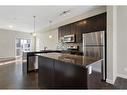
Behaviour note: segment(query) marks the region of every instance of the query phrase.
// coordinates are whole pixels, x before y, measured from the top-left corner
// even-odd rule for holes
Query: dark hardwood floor
[[[93,74],[89,75],[88,80],[88,89],[113,89],[116,87],[112,85],[101,80],[101,73],[97,72],[93,72],[91,73]]]
[[[38,86],[38,73],[36,72],[32,72],[27,75],[23,75],[22,72],[22,64],[21,59],[20,61],[19,59],[15,62],[10,63],[12,62],[8,63],[10,64],[0,65],[0,89],[39,89]],[[97,72],[93,72],[90,76],[89,74],[88,81],[88,88],[91,89],[127,89],[127,79],[117,78],[117,79],[114,85],[109,84],[105,82],[102,82],[101,79],[101,74]]]
[[[27,76],[22,74],[22,63],[19,59],[18,61],[3,65],[0,65],[0,89],[36,89],[38,88],[37,73],[32,73]]]
[[[116,89],[127,89],[127,79],[122,78],[118,77],[117,78],[114,85],[115,85]]]

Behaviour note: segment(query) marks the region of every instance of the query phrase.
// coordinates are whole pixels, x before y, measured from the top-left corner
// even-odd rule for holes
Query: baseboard
[[[116,79],[116,77],[114,80],[106,79],[106,82],[112,84],[114,84]]]
[[[15,57],[5,57],[7,58],[3,57],[5,58],[0,58],[0,63],[11,61],[15,60]]]
[[[117,76],[122,78],[127,79],[127,76],[123,74],[117,74]]]
[[[107,79],[106,78],[106,82],[112,84],[114,84],[113,80]]]

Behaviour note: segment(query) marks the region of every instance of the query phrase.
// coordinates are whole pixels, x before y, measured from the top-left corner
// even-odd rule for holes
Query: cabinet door
[[[64,36],[65,34],[66,29],[65,28],[67,27],[64,26],[62,26],[58,28],[58,36],[59,38]]]
[[[59,35],[59,38],[65,36],[66,35],[70,35],[74,34],[75,36],[75,42],[77,43],[81,43],[82,41],[82,39],[81,26],[77,23],[73,23],[71,24],[59,27],[59,33],[58,31]],[[85,27],[82,28],[83,30],[84,28]]]
[[[48,58],[43,57],[39,57],[38,60],[39,66],[38,79],[38,84],[40,88],[53,88],[54,79],[54,75],[53,71],[54,73],[53,60]]]
[[[65,25],[58,28],[58,36],[59,38],[65,36],[66,35],[70,35],[74,33],[71,33],[71,24],[67,25]]]
[[[96,23],[95,19],[91,18],[89,18],[85,20],[86,22],[85,24],[84,21],[83,21],[78,22],[82,24],[80,24],[81,30],[82,33],[86,33],[94,31],[96,26],[95,23]]]
[[[73,64],[61,62],[59,61],[55,61],[55,72],[54,70],[55,76],[54,74],[55,78],[54,87],[60,89],[68,89],[66,88],[71,89],[79,89],[77,88],[82,89],[86,89],[87,87],[87,69]]]
[[[82,42],[82,38],[81,34],[80,27],[77,23],[75,23],[71,26],[74,27],[72,29],[72,33],[73,31],[76,36],[76,41],[77,43],[81,43]]]
[[[65,25],[65,34],[63,35],[71,35],[71,24],[67,25]]]
[[[106,30],[106,13],[104,13],[99,16],[98,17],[96,22],[97,30]]]
[[[86,21],[86,23],[81,25],[81,31],[82,33],[86,33],[98,31],[106,30],[106,13],[102,13],[104,14],[101,14],[88,18],[84,20],[80,21],[80,23],[84,23],[82,22]]]
[[[62,33],[61,33],[62,31],[62,27],[59,27],[58,30],[58,37],[59,41],[61,36],[62,38]]]

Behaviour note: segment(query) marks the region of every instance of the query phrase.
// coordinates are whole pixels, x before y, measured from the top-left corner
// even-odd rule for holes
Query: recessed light
[[[9,28],[13,28],[13,25],[9,25]]]
[[[83,21],[84,24],[88,23],[86,22],[88,21]]]
[[[77,24],[79,25],[84,25],[88,22],[86,21],[82,21]]]

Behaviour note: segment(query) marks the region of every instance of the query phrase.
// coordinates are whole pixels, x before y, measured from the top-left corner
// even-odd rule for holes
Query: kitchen
[[[104,1],[96,0],[58,0],[17,0],[5,0],[1,0],[0,7],[0,73],[0,84],[1,94],[19,94],[23,95],[29,94],[34,95],[36,94],[41,95],[52,94],[57,95],[64,94],[62,95],[74,94],[72,95],[79,94],[87,94],[91,95],[95,94],[99,95],[106,94],[126,94],[126,91],[121,90],[117,91],[116,90],[121,89],[127,90],[127,58],[126,54],[127,42],[126,44],[127,36],[127,23],[126,25],[127,17],[127,9],[126,2],[121,0],[114,1],[108,0]],[[6,91],[2,91],[3,88]],[[8,91],[5,89],[10,89]],[[115,91],[110,91],[114,89]]]
[[[77,88],[75,89],[81,88],[85,89],[88,88],[87,85],[87,74],[92,72],[91,69],[92,67],[92,70],[94,66],[88,66],[89,68],[88,67],[87,69],[87,65],[84,65],[86,69],[85,70],[84,68],[85,72],[82,72],[82,68],[80,67],[74,66],[74,64],[88,64],[96,63],[97,64],[99,60],[100,64],[101,64],[102,60],[104,62],[103,65],[101,65],[95,66],[101,72],[101,76],[100,81],[101,79],[105,81],[106,77],[106,69],[105,60],[106,44],[105,40],[106,28],[106,12],[102,12],[102,13],[97,14],[75,22],[63,25],[58,27],[58,32],[56,36],[58,37],[56,38],[55,39],[54,35],[48,34],[48,38],[51,40],[50,44],[53,40],[58,38],[58,43],[56,43],[56,49],[49,49],[54,46],[52,46],[50,47],[45,45],[41,45],[43,46],[41,52],[39,49],[38,52],[31,52],[27,53],[27,64],[23,65],[23,72],[24,70],[26,75],[29,74],[29,70],[32,71],[37,71],[39,75],[38,79],[39,81],[40,88],[44,86],[44,83],[47,89],[50,88],[66,88],[64,89],[71,88]],[[73,63],[73,65],[70,66],[70,68],[78,68],[73,70],[76,72],[78,73],[76,74],[81,74],[81,76],[77,77],[77,81],[76,79],[76,75],[71,79],[67,81],[68,78],[67,77],[63,77],[66,81],[62,82],[64,81],[60,79],[56,77],[55,78],[56,74],[51,72],[56,72],[56,68],[52,66],[54,66],[54,64],[57,64],[61,67],[58,63],[62,63],[62,62],[69,63]],[[92,38],[93,45],[92,43],[92,48],[97,45],[99,46],[99,49],[94,49],[96,50],[90,49],[89,48],[85,50],[84,51],[85,41],[89,42],[87,43],[87,45]],[[45,65],[42,63],[46,63],[46,61],[42,61],[48,59],[47,61],[48,63],[52,63],[51,68],[44,68]],[[90,57],[92,56],[92,58],[85,58],[83,57],[84,55]],[[77,82],[78,78],[83,78],[84,81],[81,80]],[[75,82],[79,83],[77,86],[72,84],[77,83]],[[55,60],[60,61],[60,62],[52,61],[49,60]],[[58,81],[61,81],[58,86],[57,80],[58,79]],[[69,85],[67,84],[70,80],[71,82],[71,84]],[[89,51],[88,52],[84,54],[85,51]],[[34,66],[35,64],[33,63],[39,63]],[[48,43],[48,41],[45,41],[45,43]],[[101,46],[105,48],[100,48]],[[48,77],[51,75],[53,77]],[[32,66],[32,69],[29,67]],[[89,34],[85,36],[85,34]],[[92,50],[92,54],[91,51],[88,50]],[[41,75],[43,72],[43,76]],[[66,64],[65,66],[62,67],[66,67]],[[85,60],[86,62],[86,63],[84,62]],[[42,70],[46,69],[45,70],[45,71]],[[42,82],[45,81],[45,83]],[[102,35],[102,40],[101,38]],[[86,39],[88,40],[83,40]],[[43,41],[45,40],[40,40]],[[96,59],[93,58],[95,57]],[[48,74],[49,76],[46,75]],[[64,86],[63,84],[64,82]]]
[[[63,89],[103,89],[126,88],[126,83],[122,81],[126,81],[126,56],[124,51],[127,44],[123,44],[126,34],[124,35],[126,28],[122,23],[126,21],[123,19],[127,19],[121,15],[126,15],[126,7],[110,6],[47,6],[39,6],[35,7],[23,6],[4,6],[0,8],[1,16],[0,20],[6,19],[4,23],[0,22],[3,29],[0,29],[0,45],[1,43],[0,52],[0,71],[1,69],[0,78],[1,76],[0,83],[1,81],[0,88],[10,89],[13,88],[17,89],[18,88],[22,89],[26,88],[43,89],[56,89],[54,88]],[[40,11],[44,11],[49,10],[44,14],[40,13]],[[10,19],[14,23],[10,24]],[[12,12],[10,15],[8,11]],[[17,15],[15,17],[15,10]],[[23,59],[22,56],[22,50],[23,52]],[[114,9],[118,7],[118,10]],[[116,23],[117,19],[119,23]],[[30,24],[30,27],[26,26]],[[116,19],[116,14],[118,16]],[[118,40],[117,37],[117,33],[118,35]],[[32,11],[30,10],[35,9]],[[118,41],[117,43],[116,38]],[[118,13],[115,12],[118,11]]]

